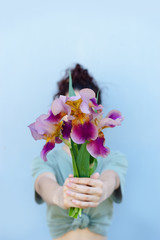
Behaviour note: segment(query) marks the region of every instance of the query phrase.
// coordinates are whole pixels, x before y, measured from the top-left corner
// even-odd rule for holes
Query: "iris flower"
[[[96,158],[99,156],[105,157],[110,153],[110,149],[109,148],[104,146],[105,142],[105,138],[103,132],[101,131],[105,128],[112,128],[116,126],[121,125],[121,123],[123,120],[124,119],[120,112],[116,110],[113,110],[109,112],[105,118],[102,118],[98,123],[97,121],[98,131],[98,136],[95,140],[91,140],[87,145],[86,147],[88,151],[92,156]]]
[[[66,113],[62,113],[62,112],[56,115],[53,114],[52,111],[48,111],[50,112],[47,115],[45,114],[42,115],[35,120],[37,121],[29,125],[30,130],[32,135],[35,140],[43,139],[46,140],[46,143],[43,148],[41,152],[41,156],[44,161],[47,161],[46,154],[50,151],[55,147],[55,143],[61,143],[62,141],[60,138],[64,136],[65,140],[69,138],[68,128],[67,126],[67,131],[65,126],[66,124],[66,122],[62,121],[62,119],[65,114]]]
[[[116,110],[110,111],[107,116],[103,119],[102,112],[102,105],[98,105],[96,100],[94,91],[88,88],[80,90],[80,91],[78,96],[74,96],[70,97],[66,96],[61,96],[53,101],[51,108],[48,114],[41,115],[35,122],[29,125],[32,135],[35,140],[42,139],[46,140],[46,143],[43,148],[41,152],[41,157],[47,162],[46,154],[55,147],[55,143],[61,143],[62,140],[70,146],[70,138],[77,144],[82,144],[87,141],[86,147],[89,153],[95,158],[99,156],[106,157],[110,152],[109,148],[104,146],[105,142],[105,138],[102,130],[105,128],[112,128],[121,124],[123,118],[120,112]]]
[[[67,116],[67,121],[71,121],[71,125],[66,122],[66,126],[65,127],[66,131],[71,132],[70,136],[74,142],[78,144],[82,144],[86,142],[84,141],[94,140],[96,139],[98,135],[98,131],[97,127],[92,120],[93,118],[93,114],[94,110],[100,110],[101,112],[102,107],[94,103],[96,102],[94,90],[86,89],[88,88],[80,90],[80,91],[78,96],[66,97],[68,96],[61,96],[53,102],[51,108],[54,115],[58,114],[62,112],[66,114]]]
[[[86,141],[94,140],[96,139],[98,135],[98,131],[97,127],[92,120],[93,118],[93,109],[97,110],[102,108],[97,106],[99,105],[93,103],[96,101],[94,91],[88,88],[80,90],[79,95],[79,96],[66,97],[66,105],[68,105],[71,109],[69,119],[72,119],[72,124],[71,137],[74,142],[78,144],[82,144]]]

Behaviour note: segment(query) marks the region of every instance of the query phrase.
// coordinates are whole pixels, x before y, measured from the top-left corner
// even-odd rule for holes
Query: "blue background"
[[[119,109],[125,117],[122,126],[106,131],[107,145],[114,150],[118,149],[126,154],[129,162],[128,174],[126,179],[125,192],[123,203],[115,206],[115,212],[108,239],[114,240],[121,239],[125,240],[160,239],[160,225],[159,221],[160,207],[160,191],[159,182],[160,156],[159,152],[160,148],[159,140],[160,132],[159,126],[160,114],[159,110],[160,94],[160,5],[158,0],[147,1],[117,1],[90,1],[39,1],[0,1],[0,105],[1,109],[0,142],[0,240],[26,240],[31,239],[46,240],[51,238],[46,223],[46,204],[38,205],[34,202],[33,181],[30,168],[32,159],[38,155],[44,143],[43,141],[35,142],[31,135],[27,126],[43,113],[47,113],[52,101],[52,96],[56,91],[56,83],[63,75],[66,68],[72,66],[78,62],[85,66],[99,83],[103,91],[103,101],[106,113],[112,109]]]

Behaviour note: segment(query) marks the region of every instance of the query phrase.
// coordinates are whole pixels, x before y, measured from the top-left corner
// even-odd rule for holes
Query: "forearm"
[[[63,207],[63,201],[62,186],[59,185],[54,179],[44,176],[40,177],[35,188],[38,193],[43,199],[45,202],[51,205],[57,205],[61,207]]]
[[[119,177],[116,172],[115,172],[112,170],[106,170],[101,174],[100,178],[103,183],[103,194],[101,200],[101,202],[110,197],[114,191],[118,188],[120,184]]]

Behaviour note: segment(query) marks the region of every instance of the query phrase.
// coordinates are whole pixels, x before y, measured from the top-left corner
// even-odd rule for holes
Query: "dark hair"
[[[97,97],[97,93],[99,92],[98,99],[98,104],[101,104],[101,91],[98,86],[94,78],[89,74],[87,69],[83,68],[82,65],[78,64],[76,64],[74,68],[68,68],[65,73],[65,75],[61,80],[57,82],[58,88],[58,92],[54,95],[53,99],[61,95],[66,95],[68,91],[69,87],[69,70],[71,71],[72,81],[73,88],[76,90],[80,90],[84,88],[89,88],[93,90]]]

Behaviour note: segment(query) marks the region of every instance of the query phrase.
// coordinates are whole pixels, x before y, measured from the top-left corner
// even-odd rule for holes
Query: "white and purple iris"
[[[105,128],[112,128],[121,124],[123,118],[120,112],[116,110],[110,111],[104,119],[102,116],[102,105],[97,104],[94,91],[86,88],[79,91],[79,95],[70,97],[61,95],[60,97],[53,101],[51,108],[48,114],[44,114],[37,118],[35,122],[29,125],[30,130],[34,139],[37,140],[41,139],[45,139],[46,143],[43,148],[41,152],[41,156],[44,161],[48,161],[47,160],[46,154],[55,147],[55,143],[59,143],[68,141],[68,145],[71,139],[78,144],[82,144],[87,141],[86,147],[89,153],[95,158],[99,156],[106,157],[110,151],[108,147],[104,146],[105,142],[105,138],[102,130]]]

